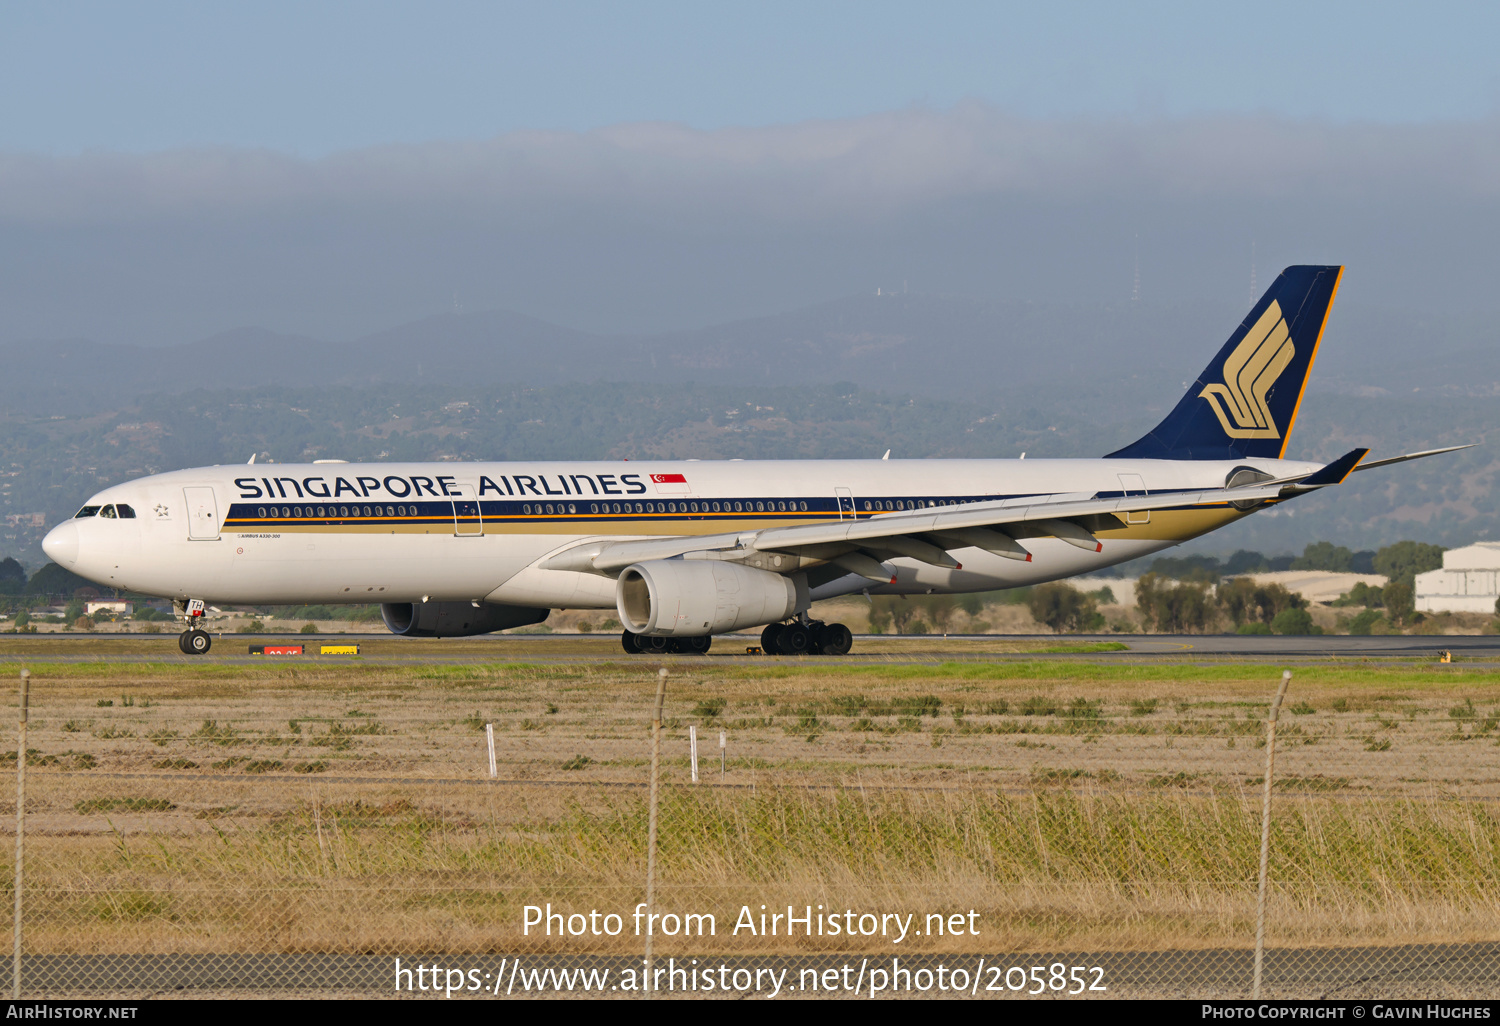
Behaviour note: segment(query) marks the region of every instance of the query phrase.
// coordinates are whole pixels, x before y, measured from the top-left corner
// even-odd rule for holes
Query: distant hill
[[[248,459],[488,459],[635,457],[875,457],[889,447],[902,457],[1099,456],[1137,438],[1156,423],[1228,334],[1244,311],[1208,305],[1176,308],[983,302],[947,296],[865,295],[710,328],[646,336],[597,336],[504,311],[438,316],[341,344],[247,327],[185,346],[146,348],[74,340],[0,345],[0,517],[0,552],[36,564],[42,530],[18,515],[42,512],[50,525],[102,484],[167,469]],[[1331,322],[1288,455],[1330,459],[1360,444],[1381,455],[1487,439],[1500,425],[1500,354],[1490,320],[1461,323],[1356,310]],[[1367,549],[1407,537],[1453,545],[1500,535],[1493,485],[1500,476],[1500,451],[1482,449],[1356,476],[1338,490],[1305,498],[1193,544],[1199,550],[1287,552],[1323,538]]]
[[[706,384],[813,384],[845,381],[868,388],[971,397],[1046,383],[1083,388],[1137,383],[1157,392],[1197,370],[1234,326],[1235,311],[1205,307],[1153,308],[980,302],[959,297],[894,295],[849,297],[792,312],[695,330],[654,335],[595,336],[506,311],[436,316],[340,344],[246,327],[187,345],[152,348],[72,340],[0,344],[0,402],[17,411],[77,413],[104,403],[115,405],[152,393],[270,385],[300,386],[396,383],[552,385],[583,381],[688,381]]]

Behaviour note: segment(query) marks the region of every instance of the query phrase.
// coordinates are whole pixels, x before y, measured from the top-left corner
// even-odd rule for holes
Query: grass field
[[[521,906],[551,902],[555,910],[630,912],[643,897],[650,706],[657,664],[618,661],[388,666],[361,663],[112,663],[103,651],[98,662],[34,663],[28,785],[28,949],[37,952],[634,950],[637,937],[552,940],[521,937]],[[667,689],[659,908],[717,915],[718,945],[664,937],[657,950],[892,950],[888,939],[727,937],[741,906],[977,913],[981,937],[909,937],[906,950],[1012,950],[1245,946],[1252,940],[1266,706],[1279,673],[1267,665],[1150,665],[1013,659],[1005,662],[832,666],[797,659],[677,665]],[[1279,729],[1270,941],[1279,946],[1495,939],[1500,931],[1500,674],[1444,664],[1373,664],[1299,667]],[[702,783],[689,782],[687,730],[698,726]],[[500,774],[488,780],[484,724],[494,724]],[[13,776],[7,773],[0,823],[13,824]]]

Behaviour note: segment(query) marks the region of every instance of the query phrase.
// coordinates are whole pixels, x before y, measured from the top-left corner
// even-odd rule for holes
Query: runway
[[[0,663],[80,662],[238,664],[263,665],[267,662],[467,665],[501,662],[556,663],[626,662],[690,664],[814,662],[821,665],[924,664],[1034,660],[1096,661],[1105,663],[1180,662],[1334,662],[1352,660],[1439,661],[1445,651],[1457,663],[1500,665],[1500,635],[1283,636],[1251,635],[978,635],[856,636],[854,650],[846,656],[770,656],[746,651],[759,644],[757,635],[718,636],[708,655],[626,655],[613,635],[496,635],[457,639],[407,639],[384,635],[215,635],[213,649],[207,656],[185,656],[178,650],[175,635],[56,633],[0,636]],[[269,656],[249,654],[250,644],[360,644],[360,656],[315,655]]]

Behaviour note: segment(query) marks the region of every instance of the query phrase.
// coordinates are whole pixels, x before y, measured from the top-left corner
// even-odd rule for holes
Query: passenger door
[[[201,486],[183,488],[188,521],[188,536],[190,540],[218,540],[220,525],[214,491],[211,487]]]

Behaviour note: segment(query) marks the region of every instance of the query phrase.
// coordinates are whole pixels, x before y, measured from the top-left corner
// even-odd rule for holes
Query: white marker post
[[[719,733],[719,746],[721,754],[721,783],[723,783],[725,778],[725,752],[727,743],[726,732],[721,730]]]
[[[698,760],[698,751],[696,725],[690,725],[689,732],[691,767],[691,775],[692,781],[695,785],[699,783]]]
[[[487,736],[489,775],[492,779],[497,777],[497,766],[494,736],[492,723],[486,723],[485,728]]]

